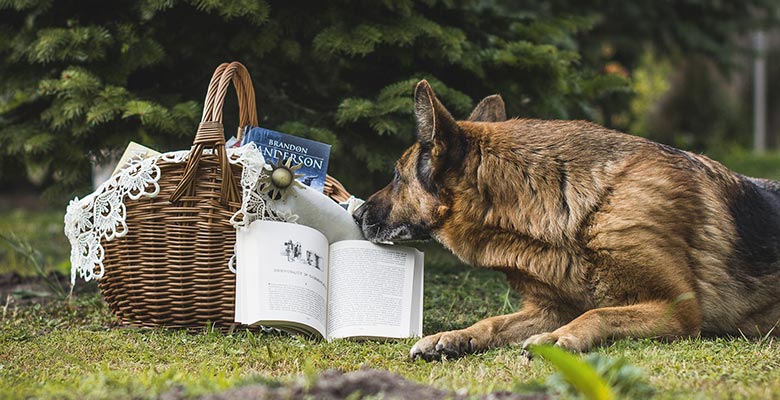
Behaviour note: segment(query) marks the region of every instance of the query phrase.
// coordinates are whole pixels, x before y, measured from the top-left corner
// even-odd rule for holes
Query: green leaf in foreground
[[[581,359],[557,347],[549,346],[531,346],[530,350],[533,354],[541,356],[553,364],[558,371],[563,375],[566,380],[588,399],[595,400],[610,400],[616,398],[608,385],[599,375],[593,367]]]

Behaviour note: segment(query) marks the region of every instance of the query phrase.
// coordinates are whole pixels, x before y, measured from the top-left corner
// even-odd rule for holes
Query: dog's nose
[[[362,222],[367,209],[366,207],[367,203],[364,203],[353,212],[353,217],[356,222],[360,225]]]

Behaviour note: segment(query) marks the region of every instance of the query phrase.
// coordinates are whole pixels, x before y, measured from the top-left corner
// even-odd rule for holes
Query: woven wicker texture
[[[326,178],[323,192],[325,195],[330,197],[337,202],[342,203],[347,201],[351,196],[350,194],[338,180],[329,175],[326,175]]]
[[[206,97],[202,121],[195,137],[193,151],[186,164],[160,161],[160,193],[155,198],[125,201],[128,235],[105,243],[105,274],[99,281],[99,287],[109,307],[125,324],[141,327],[159,327],[199,329],[209,325],[222,331],[234,326],[235,276],[227,267],[235,242],[235,230],[228,221],[241,206],[239,184],[242,167],[228,164],[224,146],[225,141],[222,125],[222,109],[228,86],[233,82],[239,102],[240,127],[257,124],[254,90],[247,69],[238,62],[220,64],[212,77]],[[205,154],[203,149],[214,149]]]

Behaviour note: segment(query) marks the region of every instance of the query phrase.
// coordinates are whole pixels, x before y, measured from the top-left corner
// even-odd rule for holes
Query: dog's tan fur
[[[760,335],[770,332],[780,318],[780,225],[780,191],[777,183],[744,177],[709,159],[581,121],[505,120],[501,97],[486,98],[466,121],[456,122],[438,100],[429,85],[423,80],[416,89],[415,98],[419,140],[397,161],[395,181],[369,198],[355,216],[369,239],[378,241],[434,238],[468,264],[504,271],[511,285],[523,293],[523,307],[518,313],[488,318],[464,329],[423,337],[412,349],[412,356],[435,360],[443,355],[456,356],[514,343],[552,343],[581,352],[606,340],[625,337],[683,337],[701,333]]]

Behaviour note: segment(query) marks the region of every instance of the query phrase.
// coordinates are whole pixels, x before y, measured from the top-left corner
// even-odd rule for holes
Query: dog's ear
[[[417,167],[419,181],[428,192],[435,192],[435,176],[445,168],[453,159],[462,160],[464,148],[464,139],[457,123],[451,115],[439,101],[427,81],[423,80],[417,84],[415,91],[415,113],[417,120],[417,133],[418,141],[421,146]]]
[[[474,109],[468,118],[468,121],[477,122],[501,122],[507,120],[505,104],[501,96],[497,94],[494,94],[483,99]]]
[[[414,101],[415,105],[415,114],[417,121],[417,134],[419,142],[426,147],[433,148],[440,147],[441,151],[457,132],[458,128],[457,124],[452,116],[440,102],[433,91],[430,85],[426,80],[422,80],[417,85],[415,89]]]

